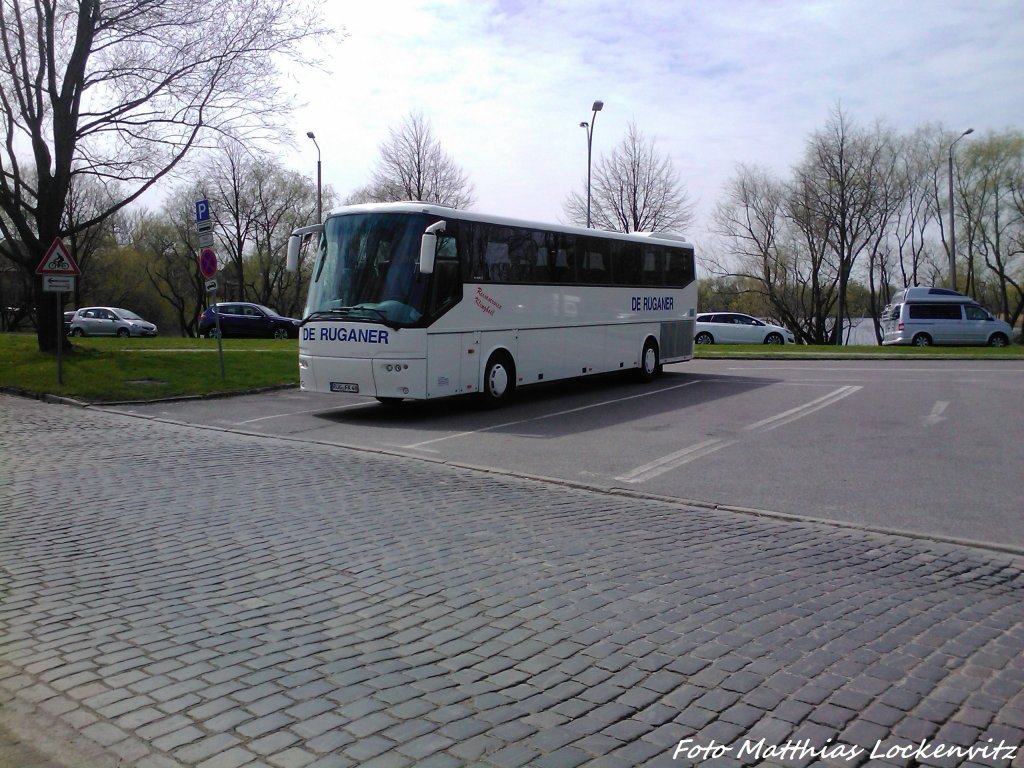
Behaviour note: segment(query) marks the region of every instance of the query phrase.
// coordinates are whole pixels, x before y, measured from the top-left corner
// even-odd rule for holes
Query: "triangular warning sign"
[[[35,272],[40,275],[80,275],[80,269],[60,237],[56,238],[37,268]]]

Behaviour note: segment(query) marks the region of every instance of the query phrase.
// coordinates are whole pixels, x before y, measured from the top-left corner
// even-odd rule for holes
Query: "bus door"
[[[477,384],[481,376],[480,345],[480,332],[461,333],[428,333],[427,368],[427,379],[428,397],[438,397],[463,393],[472,393],[477,391]]]

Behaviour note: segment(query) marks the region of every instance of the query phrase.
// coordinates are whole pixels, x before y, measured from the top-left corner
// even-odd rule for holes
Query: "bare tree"
[[[463,170],[442,148],[439,141],[434,137],[429,121],[420,113],[414,112],[407,116],[399,127],[390,130],[389,138],[380,148],[380,156],[369,185],[351,194],[346,202],[380,202],[414,200],[456,208],[469,208],[475,201],[473,186]]]
[[[597,228],[622,232],[647,231],[683,231],[692,221],[693,207],[688,200],[688,195],[670,158],[658,152],[653,141],[649,139],[631,122],[626,137],[610,155],[601,157],[592,176],[591,197],[591,220]],[[585,227],[587,223],[586,189],[582,193],[572,192],[564,204],[563,209],[570,222]]]
[[[893,201],[885,192],[897,167],[894,136],[880,126],[870,131],[858,130],[844,111],[838,107],[833,112],[824,130],[815,133],[809,141],[804,161],[797,170],[802,205],[826,226],[820,232],[836,261],[838,283],[836,320],[832,336],[833,343],[842,344],[842,331],[847,315],[847,290],[855,263],[879,230],[885,229],[893,214]]]
[[[997,308],[1011,324],[1015,324],[1024,309],[1024,215],[1021,186],[1024,181],[1024,135],[1017,131],[1005,131],[975,142],[965,149],[959,209],[963,214],[964,224],[961,229],[966,247],[968,272],[965,292],[979,298],[983,292],[985,303]],[[984,262],[983,279],[975,274],[977,256]]]
[[[0,125],[5,137],[0,166],[0,235],[23,243],[25,248],[11,251],[21,268],[31,273],[55,238],[89,228],[136,199],[173,170],[195,148],[220,137],[251,138],[279,134],[292,103],[276,84],[275,56],[308,63],[318,41],[333,33],[320,20],[319,5],[293,0],[211,0],[202,4],[187,0],[78,0],[0,0]],[[73,176],[84,175],[120,184],[110,204],[69,231],[61,225]],[[53,294],[42,294],[36,280],[39,349],[54,350],[60,337]]]

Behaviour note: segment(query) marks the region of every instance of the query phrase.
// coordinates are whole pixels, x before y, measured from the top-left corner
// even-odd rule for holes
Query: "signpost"
[[[74,291],[76,277],[82,273],[63,241],[58,237],[53,242],[35,271],[41,278],[43,292],[60,294]],[[58,384],[62,386],[62,354],[64,342],[63,335],[63,303],[59,295],[55,299],[57,326],[57,372]]]
[[[210,206],[207,199],[202,199],[195,202],[195,215],[200,251],[198,263],[201,275],[206,278],[205,288],[210,306],[214,308],[214,313],[219,357],[222,381],[225,377],[225,373],[219,314],[216,310],[215,295],[218,283],[215,277],[218,267],[216,255],[213,249],[213,241],[212,222],[210,218]]]

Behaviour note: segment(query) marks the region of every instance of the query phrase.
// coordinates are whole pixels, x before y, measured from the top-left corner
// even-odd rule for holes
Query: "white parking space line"
[[[734,439],[716,438],[698,443],[643,465],[615,478],[621,482],[636,483],[647,481],[697,459],[732,445],[739,441]],[[826,407],[860,390],[861,386],[844,386],[828,394],[797,407],[749,425],[743,428],[744,432],[769,431]]]
[[[486,427],[476,430],[465,431],[411,444],[400,446],[406,449],[420,449],[425,446],[444,441],[501,429],[522,424],[554,418],[604,406],[655,395],[700,383],[700,380],[644,392],[639,394],[609,400],[543,415]]]
[[[844,386],[828,394],[797,407],[755,423],[744,427],[744,431],[767,431],[791,422],[830,405],[860,390],[862,386]]]
[[[639,467],[624,475],[614,478],[624,482],[636,483],[648,480],[696,459],[709,454],[733,444],[737,441],[715,438],[694,445],[655,460]]]

